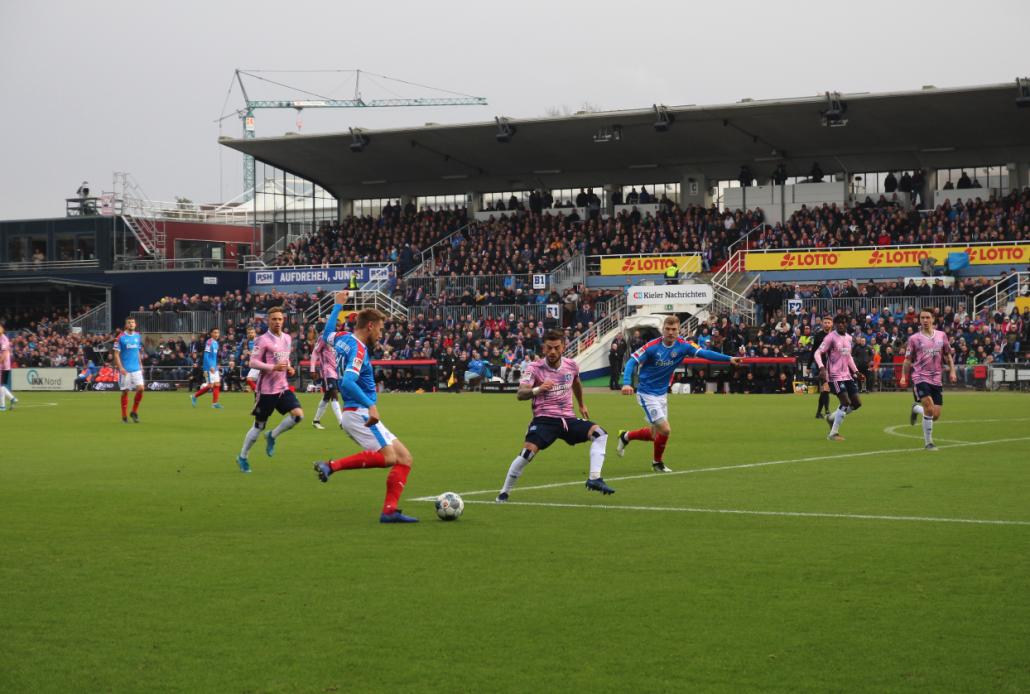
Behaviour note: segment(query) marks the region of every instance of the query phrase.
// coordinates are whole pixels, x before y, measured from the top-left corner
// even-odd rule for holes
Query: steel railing
[[[594,322],[587,331],[570,341],[566,347],[564,355],[569,358],[574,358],[591,347],[606,334],[620,325],[621,321],[632,313],[632,309],[626,305],[626,294],[620,293],[607,300],[595,303],[595,315],[603,317]]]
[[[121,259],[114,262],[113,267],[114,271],[165,270],[227,269],[243,269],[236,259],[186,258],[177,258],[173,259],[161,258],[159,259]]]
[[[107,334],[111,333],[111,320],[109,303],[105,301],[99,305],[80,315],[70,320],[69,324],[71,328],[78,328],[85,333],[96,333]]]
[[[984,309],[991,311],[999,307],[1004,310],[1010,302],[1014,301],[1016,297],[1021,295],[1026,296],[1030,291],[1030,272],[1017,272],[1002,279],[973,296],[971,304],[974,315]]]
[[[100,268],[99,260],[50,261],[43,261],[37,262],[30,260],[4,263],[0,263],[0,271],[10,272],[31,271],[70,270]]]
[[[420,262],[403,275],[406,277],[417,277],[432,276],[435,271],[435,255],[437,247],[445,243],[450,245],[452,238],[472,226],[473,222],[469,222],[438,240],[421,252],[420,257]]]
[[[461,305],[447,306],[414,306],[409,308],[407,316],[409,321],[415,321],[420,315],[424,318],[439,318],[458,321],[469,320],[481,321],[489,318],[522,321],[541,321],[547,318],[547,304],[493,304],[466,306]]]
[[[898,295],[894,296],[860,297],[806,298],[796,300],[786,300],[783,304],[784,314],[791,308],[791,301],[800,301],[801,309],[817,315],[857,314],[868,315],[881,313],[885,309],[892,314],[907,313],[910,308],[915,312],[925,308],[936,309],[942,312],[949,307],[957,313],[972,305],[970,297],[963,295],[942,295],[920,296]]]

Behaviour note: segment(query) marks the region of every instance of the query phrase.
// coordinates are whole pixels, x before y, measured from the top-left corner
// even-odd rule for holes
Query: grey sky
[[[490,107],[304,111],[304,132],[489,120],[497,113],[517,117],[542,116],[549,107],[577,108],[586,101],[604,109],[649,107],[655,101],[675,105],[810,95],[827,90],[875,92],[1005,82],[1030,73],[1025,34],[1030,22],[1030,2],[997,0],[968,3],[713,2],[698,6],[685,2],[476,2],[461,0],[366,2],[113,1],[71,2],[0,0],[0,183],[0,219],[56,216],[84,178],[98,191],[111,189],[112,171],[130,171],[153,200],[171,200],[178,195],[205,202],[228,199],[242,192],[240,156],[216,145],[219,128],[213,121],[221,112],[234,68],[289,69],[357,68],[490,99]],[[257,112],[257,135],[272,136],[296,129],[294,110]],[[342,75],[304,79],[304,84],[347,97]],[[225,120],[221,133],[239,137],[239,119]],[[288,91],[265,88],[260,97],[290,98]],[[368,84],[367,97],[391,96]],[[230,107],[241,106],[239,91],[234,91]]]

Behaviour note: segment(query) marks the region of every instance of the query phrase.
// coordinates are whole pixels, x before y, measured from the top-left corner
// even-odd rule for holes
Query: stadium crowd
[[[803,371],[800,375],[811,379],[812,339],[823,316],[842,313],[850,318],[850,332],[855,338],[854,358],[858,367],[866,376],[866,387],[895,388],[908,337],[918,330],[918,314],[922,306],[919,295],[906,296],[907,302],[876,301],[870,293],[871,301],[841,301],[830,310],[819,310],[804,306],[796,313],[784,310],[783,303],[766,305],[755,325],[748,325],[739,313],[721,315],[698,326],[692,338],[699,343],[729,354],[752,357],[796,357]],[[971,313],[969,297],[982,280],[971,283],[973,287],[945,295],[944,300],[933,302],[938,328],[946,333],[953,350],[961,385],[983,387],[987,370],[975,368],[996,363],[1030,363],[1030,309],[1005,311],[1003,307],[982,310],[977,314]],[[789,293],[772,283],[757,290],[760,295],[790,298],[816,295],[823,287],[798,285]],[[830,291],[841,297],[852,288],[852,282],[831,283]],[[884,283],[874,290],[890,292],[895,283]],[[778,378],[783,369],[777,369],[770,377]]]
[[[166,296],[151,304],[139,307],[137,311],[170,312],[203,311],[237,311],[262,312],[274,306],[284,306],[289,312],[305,310],[324,295],[324,291],[313,294],[303,293],[287,293],[274,290],[262,293],[254,293],[235,290],[219,295],[182,294],[178,297]]]
[[[995,199],[972,196],[959,202],[946,201],[930,211],[907,210],[886,195],[851,206],[827,204],[799,209],[781,224],[767,225],[761,208],[720,212],[716,207],[678,206],[667,200],[656,213],[624,210],[609,219],[596,214],[581,220],[574,208],[546,215],[519,202],[518,213],[466,224],[465,211],[430,211],[401,213],[399,204],[379,217],[352,217],[338,225],[324,225],[317,233],[288,246],[275,263],[282,265],[320,265],[362,262],[395,262],[400,277],[420,262],[422,251],[456,231],[461,230],[434,249],[433,275],[497,275],[548,272],[578,253],[608,255],[678,252],[700,253],[705,268],[716,268],[728,257],[729,247],[754,228],[747,244],[753,248],[839,247],[1030,240],[1030,188]]]

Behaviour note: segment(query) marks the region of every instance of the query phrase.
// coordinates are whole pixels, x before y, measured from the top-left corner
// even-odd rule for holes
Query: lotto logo
[[[260,271],[255,273],[255,284],[274,284],[274,272],[270,271]]]
[[[868,265],[914,265],[924,258],[929,257],[929,251],[916,249],[917,250],[907,250],[885,251],[877,250],[871,253],[868,260]]]
[[[788,253],[784,254],[780,261],[780,266],[784,268],[795,267],[831,267],[837,265],[839,257],[837,253],[827,252],[813,252],[809,253]]]

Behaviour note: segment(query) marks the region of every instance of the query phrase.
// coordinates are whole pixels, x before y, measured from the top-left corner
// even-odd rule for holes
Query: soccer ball
[[[439,495],[435,501],[435,506],[438,517],[442,520],[447,521],[457,520],[462,515],[464,508],[464,503],[460,496],[452,492],[446,492]]]

